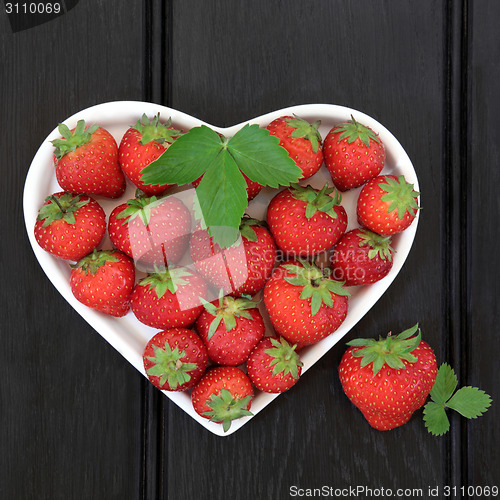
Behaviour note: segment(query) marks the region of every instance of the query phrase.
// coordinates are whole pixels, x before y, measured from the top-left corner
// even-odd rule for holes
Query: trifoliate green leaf
[[[279,146],[279,139],[270,135],[268,130],[259,128],[258,125],[246,125],[228,140],[208,127],[203,125],[194,128],[178,138],[160,157],[145,168],[141,177],[142,181],[150,185],[174,184],[185,185],[203,176],[197,191],[198,201],[204,219],[216,243],[223,247],[228,247],[235,241],[239,233],[238,228],[248,202],[246,189],[247,185],[242,172],[250,179],[262,185],[276,187],[298,181],[302,174],[301,170],[289,156],[285,149]],[[230,228],[222,230],[210,228]]]
[[[492,400],[490,396],[483,391],[477,388],[468,386],[460,389],[452,396],[457,384],[457,378],[454,371],[448,364],[444,363],[438,370],[436,380],[430,394],[432,401],[427,403],[424,408],[424,417],[425,425],[432,434],[437,435],[441,435],[448,431],[449,427],[449,423],[446,413],[446,409],[450,408],[456,411],[466,418],[476,418],[481,415],[490,407]]]

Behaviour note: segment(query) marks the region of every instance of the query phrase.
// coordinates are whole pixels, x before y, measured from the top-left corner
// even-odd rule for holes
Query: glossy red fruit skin
[[[265,332],[265,325],[261,313],[256,309],[251,309],[247,311],[253,318],[235,317],[236,327],[227,332],[224,321],[222,321],[210,339],[208,339],[208,334],[211,322],[216,318],[205,309],[198,318],[195,324],[196,329],[207,348],[210,360],[217,364],[229,366],[237,366],[243,364],[248,358],[249,354],[263,336]]]
[[[205,372],[208,362],[208,356],[206,347],[198,335],[192,331],[186,328],[172,328],[160,332],[153,336],[148,342],[143,353],[143,362],[147,377],[153,385],[161,390],[172,391],[178,392],[188,390],[198,383]],[[194,363],[198,366],[196,369],[189,371],[190,379],[187,383],[179,384],[175,389],[171,388],[167,381],[163,386],[160,382],[160,377],[148,374],[147,370],[152,367],[154,363],[147,358],[154,357],[153,345],[160,347],[164,346],[167,341],[173,351],[177,346],[180,351],[185,351],[186,354],[179,360],[184,363]]]
[[[267,212],[267,222],[277,247],[284,252],[287,258],[313,256],[332,247],[339,239],[347,228],[347,214],[343,206],[339,205],[333,207],[337,215],[335,219],[323,212],[318,211],[308,220],[306,214],[307,202],[294,198],[289,189],[285,189],[276,195],[269,204]]]
[[[302,347],[318,342],[338,329],[347,316],[349,298],[331,293],[334,307],[329,307],[324,304],[320,306],[319,310],[313,317],[311,311],[311,299],[301,299],[302,288],[289,283],[283,278],[294,276],[281,265],[274,270],[264,289],[264,302],[273,326],[277,333],[293,344],[298,344]],[[284,264],[302,265],[297,261],[290,261]]]
[[[379,174],[383,168],[385,163],[385,149],[384,144],[371,140],[369,148],[357,137],[350,145],[347,138],[339,140],[342,131],[339,131],[337,125],[330,130],[325,138],[323,146],[323,151],[325,164],[332,178],[334,184],[339,190],[343,192],[360,186]]]
[[[150,185],[146,184],[141,180],[142,170],[148,165],[161,156],[168,148],[171,144],[165,141],[161,145],[158,141],[153,140],[144,145],[139,142],[143,136],[139,131],[133,128],[129,128],[123,136],[118,149],[120,166],[127,177],[135,186],[149,196],[161,194],[174,185],[169,184],[159,185]]]
[[[344,353],[339,366],[339,376],[345,393],[355,406],[359,408],[371,426],[378,430],[389,430],[407,423],[414,411],[423,405],[434,383],[437,372],[437,364],[433,349],[425,342],[421,340],[419,346],[411,352],[418,358],[414,364],[403,359],[406,369],[394,369],[385,364],[374,378],[372,363],[361,368],[361,358],[352,355],[359,347],[351,347]]]
[[[248,396],[253,396],[254,392],[253,387],[249,378],[240,368],[231,366],[218,366],[207,370],[202,378],[194,388],[191,395],[193,407],[196,412],[203,417],[209,419],[210,417],[202,413],[210,411],[210,407],[206,404],[209,400],[212,394],[218,395],[222,389],[227,389],[231,394],[234,399],[242,399]],[[251,406],[251,399],[246,407],[247,411]]]
[[[301,179],[307,179],[314,175],[320,168],[323,162],[323,152],[320,144],[316,152],[314,152],[311,142],[304,138],[294,138],[291,134],[295,129],[286,122],[287,119],[293,119],[293,116],[283,116],[274,120],[266,127],[271,135],[277,136],[280,140],[279,145],[288,151],[289,155],[303,172]]]
[[[242,174],[247,184],[247,198],[249,202],[256,197],[260,192],[262,190],[263,186],[254,181],[250,180],[243,172]],[[200,183],[203,176],[191,182],[196,189]]]
[[[150,289],[149,285],[141,285],[139,282],[134,288],[131,295],[131,307],[134,314],[140,322],[152,327],[160,329],[167,329],[177,327],[191,327],[204,309],[199,299],[206,296],[207,290],[205,282],[199,275],[192,273],[191,276],[182,277],[187,283],[178,285],[177,293],[172,293],[168,289],[160,299],[155,289]]]
[[[242,245],[228,248],[223,250],[215,243],[206,230],[198,229],[192,234],[190,245],[191,256],[197,270],[204,278],[218,289],[222,289],[224,294],[230,294],[234,296],[245,294],[253,295],[263,288],[273,269],[277,256],[277,248],[268,230],[260,226],[251,226],[256,233],[257,241],[253,241],[242,235]]]
[[[134,285],[135,275],[135,269],[132,260],[121,252],[113,250],[112,255],[118,259],[118,262],[108,262],[97,270],[95,276],[90,273],[85,274],[81,268],[72,268],[70,276],[70,284],[71,290],[76,299],[85,305],[91,308],[115,317],[123,317],[130,309],[130,297]]]
[[[254,295],[263,288],[270,276],[274,267],[277,257],[277,250],[273,238],[266,228],[259,226],[252,226],[257,236],[257,241],[253,241],[244,237],[242,238],[245,252],[248,276],[247,280],[234,291],[233,295],[238,296],[245,294]]]
[[[358,222],[363,226],[378,234],[386,236],[400,233],[410,226],[417,214],[418,210],[412,209],[406,211],[402,219],[399,219],[397,209],[389,212],[390,203],[381,199],[381,197],[388,193],[378,186],[381,183],[387,183],[388,178],[395,180],[399,178],[394,175],[377,176],[365,184],[359,195],[357,203],[357,214]]]
[[[378,255],[370,259],[368,255],[370,248],[368,245],[362,246],[358,245],[362,239],[360,236],[361,231],[358,227],[344,234],[335,246],[332,256],[332,262],[333,278],[340,281],[344,281],[346,286],[366,285],[374,283],[385,277],[391,271],[393,264],[393,260],[383,259]]]
[[[137,265],[149,267],[156,265],[160,267],[168,265],[168,261],[176,263],[180,260],[187,250],[189,243],[191,224],[191,216],[184,204],[173,195],[162,200],[161,204],[151,210],[151,218],[149,223],[146,227],[140,217],[136,217],[129,222],[123,218],[119,218],[120,213],[127,208],[127,204],[121,204],[114,208],[110,215],[108,223],[108,233],[113,244],[119,249],[134,259]]]
[[[115,139],[106,129],[99,127],[92,135],[89,142],[80,146],[74,151],[67,153],[58,161],[54,154],[54,161],[57,181],[63,190],[77,194],[100,195],[111,198],[117,198],[124,193],[126,186],[126,180],[118,161],[118,149]]]
[[[44,250],[55,256],[66,260],[75,261],[79,260],[94,250],[101,242],[105,234],[106,228],[106,218],[104,210],[95,200],[88,196],[84,195],[80,195],[80,201],[90,200],[89,202],[74,213],[76,224],[70,224],[63,220],[55,220],[44,228],[42,220],[35,222],[34,235],[37,242]],[[52,195],[59,198],[65,192],[59,192]],[[46,200],[43,205],[47,205],[50,201]]]
[[[273,366],[268,366],[273,358],[264,351],[273,347],[270,337],[264,337],[257,345],[250,354],[246,364],[247,373],[254,386],[261,391],[269,393],[281,393],[286,391],[296,384],[300,377],[302,369],[299,365],[297,371],[299,378],[294,378],[290,373],[284,374],[283,372],[273,375]]]

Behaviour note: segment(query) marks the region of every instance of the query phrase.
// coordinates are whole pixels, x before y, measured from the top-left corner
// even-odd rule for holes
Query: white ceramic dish
[[[255,123],[264,126],[279,116],[295,114],[309,121],[321,120],[320,132],[323,138],[335,124],[347,120],[353,115],[356,120],[370,127],[379,134],[386,147],[386,164],[382,173],[387,174],[403,175],[418,191],[418,180],[411,162],[400,143],[385,127],[369,116],[347,107],[325,104],[314,104],[294,106],[276,111],[228,128],[214,126],[174,109],[151,103],[132,101],[118,101],[97,105],[79,112],[64,121],[72,129],[80,119],[103,126],[119,141],[128,127],[136,122],[144,113],[151,117],[159,112],[164,120],[171,117],[174,126],[184,130],[204,124],[229,137],[233,135],[246,123]],[[113,318],[92,310],[81,304],[73,297],[69,285],[70,268],[67,262],[52,256],[40,248],[35,240],[33,230],[38,210],[47,195],[61,190],[57,183],[52,159],[53,147],[50,141],[60,136],[56,126],[41,145],[32,162],[26,179],[23,204],[26,227],[33,250],[42,268],[57,289],[75,310],[140,372],[145,376],[142,360],[142,353],[147,341],[158,331],[139,323],[130,311],[124,318]],[[364,316],[387,289],[402,268],[413,242],[418,222],[418,217],[407,230],[393,238],[393,246],[396,251],[392,271],[382,280],[369,286],[352,288],[347,318],[338,330],[320,342],[303,350],[301,356],[305,372],[334,345]],[[245,417],[233,422],[228,432],[224,433],[221,425],[209,421],[194,412],[189,393],[170,393],[162,392],[193,418],[210,431],[221,436],[227,436],[247,424],[252,417]],[[248,214],[258,218],[265,218],[267,204],[277,191],[265,188],[250,204]],[[349,221],[348,230],[357,227],[355,207],[360,188],[343,193],[343,204],[348,214]],[[118,200],[110,200],[100,197],[96,197],[108,215],[113,207],[133,196],[135,188],[130,184],[125,194]],[[255,415],[278,396],[258,392],[252,403],[251,411]],[[331,179],[324,165],[315,176],[305,182],[319,189],[327,180],[331,185]],[[102,246],[110,248],[110,240],[105,240]]]

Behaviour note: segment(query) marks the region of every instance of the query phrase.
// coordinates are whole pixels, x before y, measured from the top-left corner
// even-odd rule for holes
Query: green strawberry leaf
[[[428,402],[424,408],[424,419],[425,425],[430,433],[437,436],[443,435],[445,433],[449,430],[450,424],[445,410],[443,406],[437,403],[432,402]]]
[[[206,126],[202,126],[193,128],[187,133],[181,136],[168,148],[164,154],[144,168],[141,179],[144,183],[154,185],[171,184],[186,185],[200,177],[217,158],[222,149],[222,139],[216,132]]]
[[[458,382],[455,372],[447,363],[443,363],[437,373],[436,379],[430,393],[431,398],[435,403],[443,404],[450,399],[457,386]]]
[[[491,405],[492,400],[490,396],[483,391],[475,387],[466,386],[459,389],[447,403],[447,407],[448,407],[456,411],[466,418],[476,418],[484,413]]]
[[[268,129],[262,129],[257,125],[251,125],[247,124],[230,139],[228,145],[228,150],[243,173],[252,180],[262,185],[276,188],[282,185],[288,185],[293,182],[297,182],[302,175],[302,171],[289,156],[286,150],[279,146],[279,138],[269,134]]]
[[[205,173],[196,191],[205,224],[209,227],[211,235],[216,243],[225,248],[231,246],[236,240],[239,235],[239,226],[247,205],[246,182],[234,160],[225,149],[218,157],[218,161],[211,164]]]
[[[268,129],[262,129],[257,125],[246,125],[228,140],[208,127],[203,125],[194,128],[178,138],[162,155],[143,170],[141,180],[147,184],[155,185],[170,184],[184,185],[204,176],[196,190],[199,204],[205,223],[209,227],[212,237],[222,247],[228,247],[239,237],[239,225],[248,202],[246,189],[247,185],[243,173],[250,179],[262,185],[276,187],[298,181],[302,173],[285,149],[279,146],[279,139],[269,134]]]
[[[492,400],[490,396],[478,388],[467,386],[460,389],[452,395],[456,388],[458,381],[454,371],[448,364],[443,363],[438,370],[435,382],[430,394],[432,401],[425,404],[424,411],[424,418],[425,424],[429,432],[435,435],[441,435],[447,432],[449,428],[449,422],[446,413],[446,409],[452,409],[456,411],[466,418],[476,418],[484,413],[491,406]]]

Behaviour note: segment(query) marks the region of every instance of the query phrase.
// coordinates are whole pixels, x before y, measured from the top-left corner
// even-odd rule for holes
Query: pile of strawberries
[[[74,130],[60,124],[61,138],[53,141],[55,173],[62,190],[47,197],[39,212],[34,231],[38,244],[53,255],[71,262],[71,289],[75,297],[86,306],[116,317],[133,314],[139,321],[158,330],[145,346],[143,358],[146,375],[157,388],[169,391],[190,390],[195,411],[228,429],[233,419],[248,415],[255,389],[278,394],[295,385],[301,374],[300,350],[332,334],[346,318],[350,293],[344,286],[366,286],[387,276],[394,262],[391,236],[406,229],[417,216],[419,194],[403,176],[379,175],[385,163],[385,147],[376,133],[353,118],[332,128],[323,142],[318,131],[319,122],[310,123],[298,117],[282,116],[266,126],[303,172],[302,180],[312,177],[325,163],[334,183],[319,190],[307,185],[293,184],[276,193],[268,207],[266,221],[243,217],[240,228],[241,238],[230,248],[220,248],[194,207],[172,185],[147,185],[140,179],[144,168],[164,153],[183,133],[168,123],[144,116],[124,134],[119,145],[106,129],[79,121]],[[356,206],[359,227],[347,232],[347,214],[341,203],[341,192],[362,186]],[[136,198],[118,202],[107,220],[98,197],[117,199],[123,195],[128,182],[137,186]],[[248,201],[257,196],[262,187],[246,176]],[[262,299],[274,331],[267,335],[259,301]],[[113,248],[100,248],[107,229]]]

